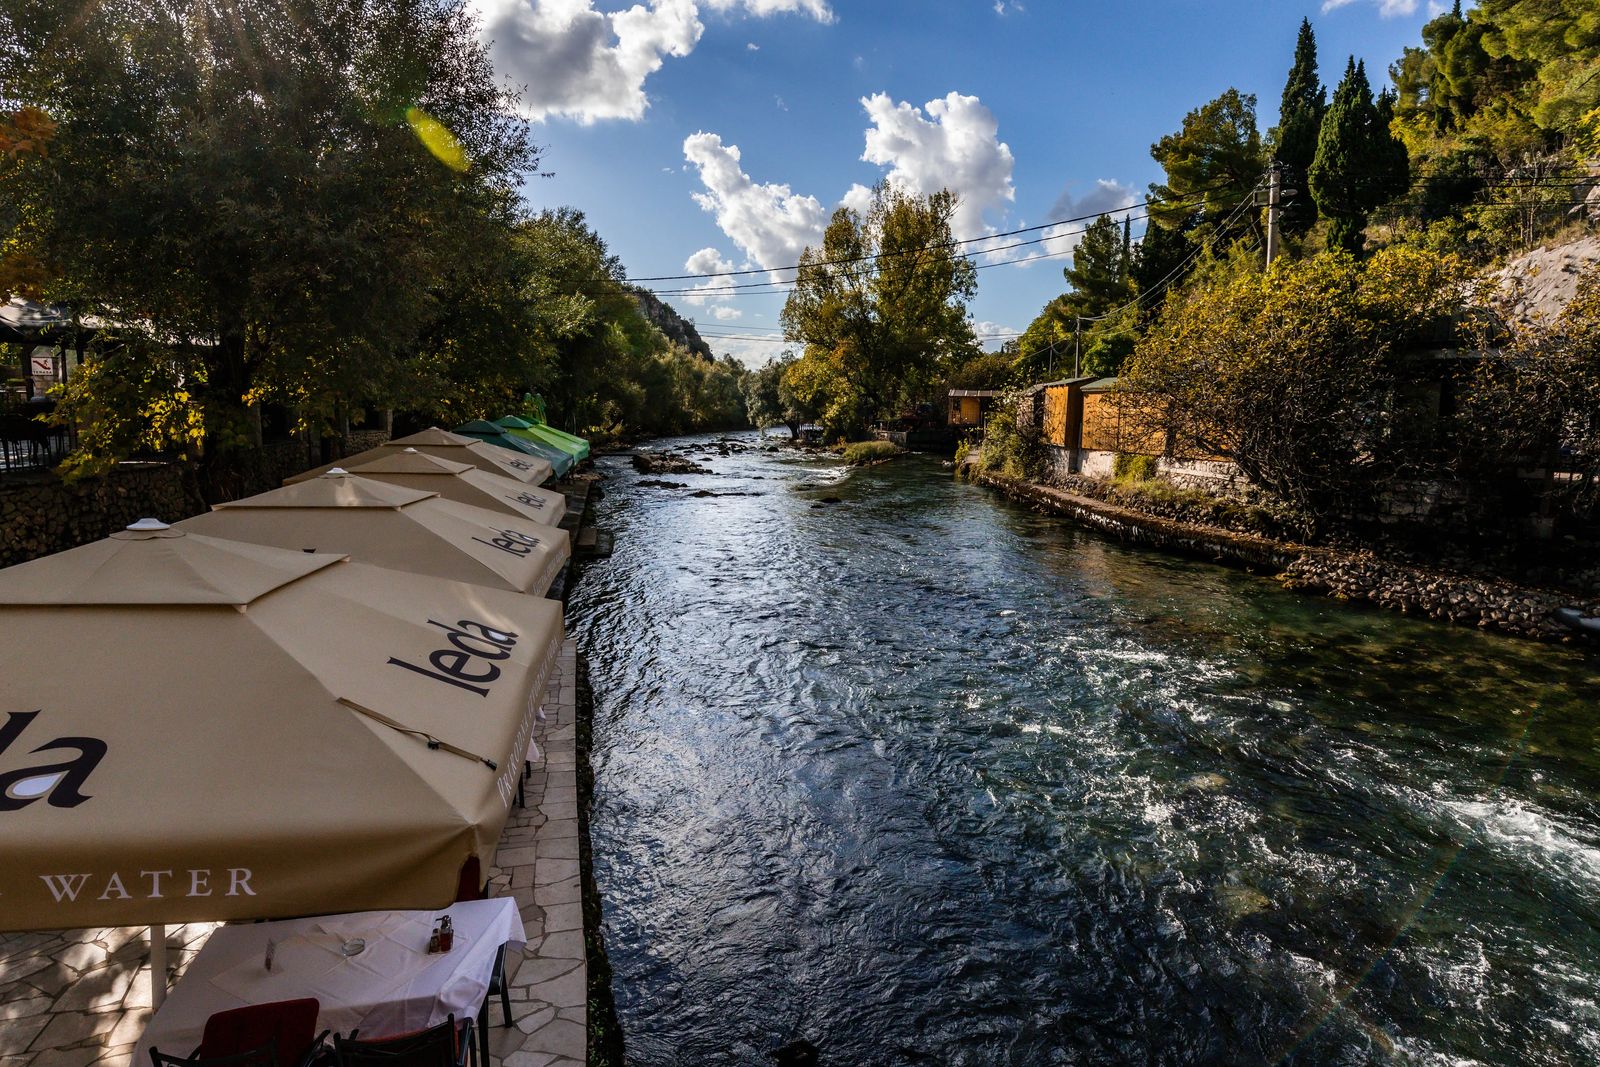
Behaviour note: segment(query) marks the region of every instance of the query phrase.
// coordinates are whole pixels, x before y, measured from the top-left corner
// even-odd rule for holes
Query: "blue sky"
[[[1179,126],[1184,114],[1232,86],[1256,95],[1262,133],[1273,123],[1301,17],[1314,22],[1324,80],[1337,79],[1349,54],[1365,60],[1375,83],[1430,16],[1428,0],[1338,0],[1320,5],[1276,0],[1126,0],[1120,3],[972,0],[856,3],[851,0],[653,0],[633,6],[600,0],[476,0],[499,72],[521,86],[550,177],[529,180],[524,196],[533,208],[569,205],[581,209],[635,278],[791,265],[838,204],[858,202],[867,186],[887,178],[919,191],[949,185],[964,197],[958,238],[1033,226],[1126,203],[1162,175],[1149,156],[1150,143]],[[667,295],[717,350],[758,365],[783,346],[749,338],[777,334],[782,295]],[[1063,291],[1062,258],[986,267],[971,312],[982,336],[1023,329],[1047,300]],[[1046,245],[993,254],[980,263],[1069,249],[1074,225]],[[696,282],[662,282],[657,289],[691,288]],[[735,279],[791,278],[781,273]]]

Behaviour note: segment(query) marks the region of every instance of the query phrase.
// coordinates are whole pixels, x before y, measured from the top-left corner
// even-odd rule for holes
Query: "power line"
[[[817,262],[804,265],[810,267],[846,265],[859,262],[971,244],[1048,229],[1063,225],[1097,219],[1101,216],[1131,210],[1142,205],[1130,204],[1124,207],[972,238],[954,240],[911,248]],[[625,279],[630,285],[645,282],[694,280],[701,278],[749,276],[784,271],[799,271],[801,263],[784,266],[704,273],[641,277]],[[1146,194],[1144,206],[1148,208],[1154,204],[1172,204],[1183,207],[1203,205],[1205,196],[1235,186],[1237,182],[1229,181],[1218,185],[1190,192],[1189,200],[1200,196],[1200,201],[1179,203]],[[979,255],[1000,249],[981,249]],[[1038,242],[1033,241],[1005,247],[1015,247]],[[1054,239],[1048,236],[1039,240]]]

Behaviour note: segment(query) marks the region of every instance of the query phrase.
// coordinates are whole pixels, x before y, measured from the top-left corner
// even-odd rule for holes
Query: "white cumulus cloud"
[[[495,68],[522,89],[521,114],[535,122],[562,116],[586,125],[606,119],[639,120],[649,105],[644,83],[670,57],[686,57],[694,50],[703,32],[699,0],[654,0],[612,13],[597,11],[592,0],[472,0]],[[827,23],[835,18],[824,0],[704,0],[705,8],[722,13],[764,16],[800,12]]]
[[[743,313],[740,309],[731,306],[719,305],[711,309],[712,316],[719,321],[731,321],[739,319]]]
[[[1415,13],[1418,7],[1418,0],[1371,0],[1377,7],[1381,18],[1391,18],[1409,16]],[[1321,9],[1324,14],[1350,5],[1358,0],[1324,0]]]
[[[734,278],[729,275],[737,268],[732,262],[722,258],[721,254],[713,247],[705,247],[694,253],[685,261],[685,270],[694,274],[708,275],[707,280],[693,286],[691,292],[683,294],[685,301],[696,306],[730,299],[735,291],[726,287],[734,285]],[[713,314],[720,319],[732,317],[725,314],[728,308],[713,308]]]
[[[1008,145],[998,140],[998,121],[976,96],[966,96],[953,91],[942,98],[930,101],[920,109],[880,92],[861,101],[873,125],[867,130],[863,160],[888,168],[885,181],[903,190],[923,195],[948,188],[961,199],[952,224],[957,239],[975,238],[992,231],[983,221],[985,212],[1002,208],[1015,198],[1012,176],[1014,160]]]
[[[718,134],[699,131],[685,139],[683,147],[686,159],[697,169],[706,192],[692,194],[697,204],[714,216],[718,226],[755,265],[770,269],[794,264],[807,245],[819,245],[829,213],[815,197],[798,195],[784,183],[758,183],[742,169],[740,151],[737,145],[725,145]]]

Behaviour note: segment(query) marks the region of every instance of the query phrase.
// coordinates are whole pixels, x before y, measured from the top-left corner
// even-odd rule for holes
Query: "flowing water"
[[[832,1067],[878,1064],[1596,1064],[1600,1049],[1600,657],[1285,593],[1269,579],[1121,545],[1013,505],[917,457],[849,474],[830,458],[755,451],[707,460],[715,476],[668,476],[730,497],[643,486],[622,460],[608,459],[599,521],[617,534],[614,558],[589,567],[571,607],[595,690],[593,850],[629,1063],[640,1065],[766,1064],[773,1046],[804,1036]]]

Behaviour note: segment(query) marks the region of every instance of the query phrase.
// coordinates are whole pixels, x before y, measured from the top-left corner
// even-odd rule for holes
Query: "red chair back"
[[[247,1006],[214,1014],[206,1022],[201,1043],[195,1054],[202,1059],[235,1054],[260,1047],[275,1040],[279,1063],[297,1064],[310,1049],[315,1039],[320,1003],[317,999],[307,998]]]
[[[486,897],[485,886],[478,857],[474,854],[463,863],[458,880],[458,887],[455,902],[480,900]]]

